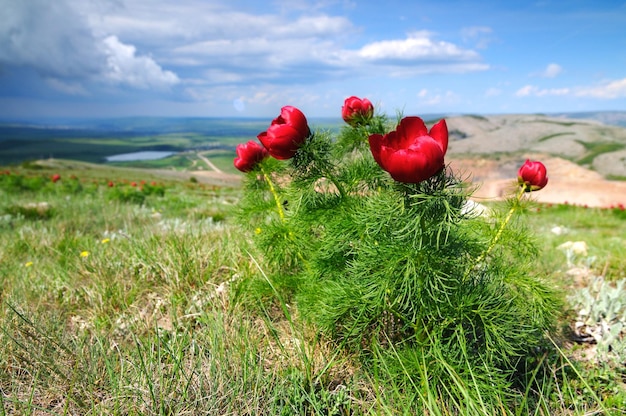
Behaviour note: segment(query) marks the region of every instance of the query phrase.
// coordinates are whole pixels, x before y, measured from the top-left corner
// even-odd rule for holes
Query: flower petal
[[[429,134],[440,146],[444,154],[444,156],[447,151],[448,145],[448,130],[447,125],[445,119],[443,119],[434,125],[433,125],[429,133]]]
[[[396,148],[408,148],[418,137],[427,136],[428,132],[426,126],[421,118],[413,116],[414,117],[406,117],[401,120],[396,130],[397,134],[396,138],[393,142],[389,142],[389,146]]]

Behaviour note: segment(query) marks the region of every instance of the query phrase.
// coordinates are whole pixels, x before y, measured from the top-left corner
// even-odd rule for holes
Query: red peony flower
[[[374,113],[374,108],[371,102],[366,98],[361,99],[355,96],[351,96],[345,100],[344,105],[342,108],[342,117],[345,122],[352,126],[355,126],[371,119]]]
[[[234,166],[239,170],[243,172],[250,172],[256,165],[269,156],[268,150],[254,141],[251,140],[246,143],[237,145],[236,150],[237,156],[234,160]]]
[[[54,184],[55,183],[61,179],[61,176],[58,174],[54,174],[51,178],[51,180]]]
[[[385,135],[375,134],[369,136],[370,149],[376,162],[397,181],[408,183],[418,183],[431,177],[444,168],[444,156],[447,150],[448,142],[448,131],[446,123],[443,119],[434,125],[429,133],[421,117],[405,117],[400,122],[396,130]]]
[[[260,133],[257,137],[268,151],[270,155],[277,159],[283,160],[290,159],[309,136],[310,132],[306,118],[300,110],[292,106],[286,106],[281,109],[281,113],[277,118],[273,120],[267,131]]]
[[[518,183],[524,187],[525,192],[536,191],[541,189],[546,186],[548,180],[546,168],[542,162],[526,160],[526,161],[520,168],[518,172]]]

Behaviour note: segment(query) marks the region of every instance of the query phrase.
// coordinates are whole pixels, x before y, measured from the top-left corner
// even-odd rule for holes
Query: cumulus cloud
[[[173,72],[163,70],[151,57],[138,55],[134,46],[122,43],[116,36],[101,37],[91,25],[89,17],[78,10],[75,3],[64,0],[56,0],[52,2],[47,0],[7,1],[3,0],[0,4],[4,12],[0,21],[0,64],[8,68],[25,67],[35,69],[51,88],[72,95],[88,95],[84,83],[104,80],[110,84],[121,84],[137,88],[160,87],[171,85],[179,81]]]
[[[431,33],[424,31],[410,33],[406,39],[380,41],[371,43],[364,46],[358,51],[358,55],[369,61],[377,62],[391,62],[400,64],[405,63],[442,61],[474,61],[478,59],[478,54],[470,50],[465,50],[451,43],[443,41],[433,41]]]
[[[116,36],[109,36],[103,40],[107,57],[107,67],[103,74],[105,78],[114,83],[123,84],[138,88],[147,88],[154,87],[158,88],[167,87],[176,84],[180,81],[177,75],[170,71],[164,71],[152,58],[145,56],[137,56],[135,47],[131,45],[127,45],[119,41]]]
[[[104,57],[102,51],[94,45],[97,41],[83,18],[64,0],[52,1],[46,0],[10,1],[2,0],[0,6],[3,11],[0,18],[0,63],[6,66],[31,67],[45,77],[71,78],[87,76],[98,72],[100,68],[98,64]]]

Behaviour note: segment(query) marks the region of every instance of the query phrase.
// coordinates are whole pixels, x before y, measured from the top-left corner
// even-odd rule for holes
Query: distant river
[[[151,160],[155,160],[164,158],[172,155],[176,153],[171,151],[140,151],[136,152],[121,154],[105,157],[107,162],[126,162],[130,161]]]

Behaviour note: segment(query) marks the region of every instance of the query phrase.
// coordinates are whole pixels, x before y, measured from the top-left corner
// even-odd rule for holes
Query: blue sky
[[[51,117],[202,116],[275,117],[283,105],[296,105],[310,117],[338,117],[344,98],[353,95],[370,98],[380,112],[395,114],[399,109],[408,115],[440,113],[522,113],[613,110],[626,110],[626,1],[594,0],[483,1],[335,0],[0,0],[0,119]]]

